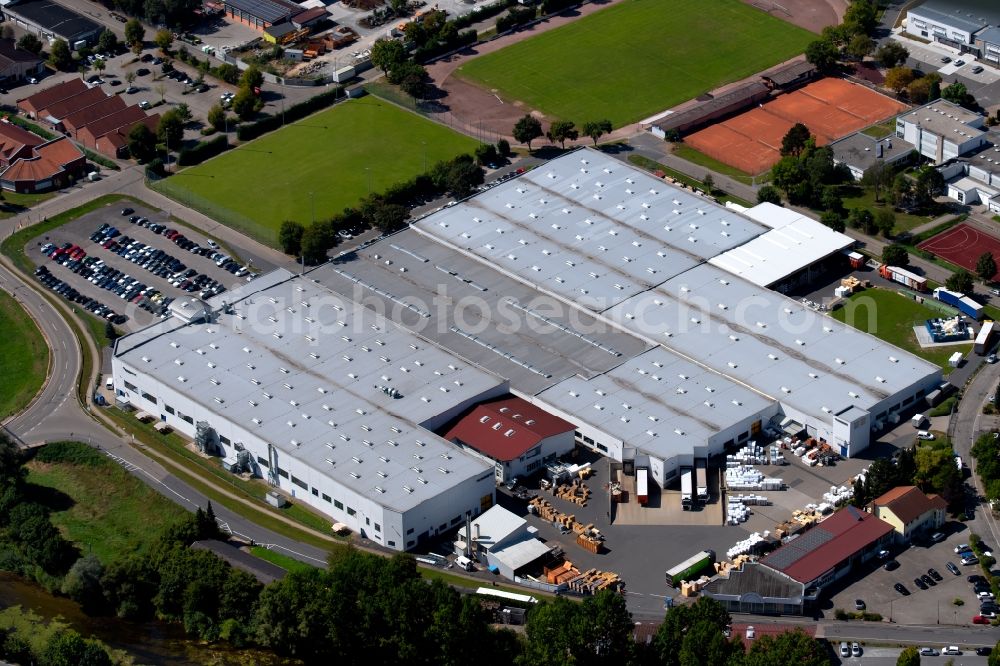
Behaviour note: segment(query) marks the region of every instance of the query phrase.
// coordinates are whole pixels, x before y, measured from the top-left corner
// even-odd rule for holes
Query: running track
[[[979,231],[964,223],[958,225],[919,244],[919,248],[930,252],[975,274],[977,260],[984,252],[991,252],[1000,263],[1000,239]],[[991,278],[997,281],[999,273]]]

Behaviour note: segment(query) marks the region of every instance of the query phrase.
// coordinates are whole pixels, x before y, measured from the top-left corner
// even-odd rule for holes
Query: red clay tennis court
[[[980,256],[986,252],[990,252],[1000,261],[1000,239],[994,237],[963,223],[941,233],[917,245],[921,249],[926,250],[950,262],[975,273],[976,264]],[[997,281],[999,273],[991,278]]]
[[[684,141],[695,149],[750,174],[761,174],[779,160],[781,140],[794,123],[801,122],[807,126],[821,145],[843,137],[905,110],[906,106],[863,86],[840,79],[825,78],[794,91],[777,97],[755,108],[687,136]]]

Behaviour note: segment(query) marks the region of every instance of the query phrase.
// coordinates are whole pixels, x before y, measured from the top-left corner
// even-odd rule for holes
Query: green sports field
[[[606,118],[618,127],[644,118],[727,83],[741,79],[802,53],[814,34],[773,17],[738,0],[627,0],[551,31],[472,60],[458,69],[458,74],[489,89],[496,89],[509,101],[521,101],[546,113],[549,117],[581,123]]]
[[[376,98],[370,97],[345,102],[264,136],[198,166],[186,169],[154,186],[163,193],[261,241],[273,245],[282,220],[296,220],[307,224],[314,218],[328,217],[357,202],[370,191],[379,193],[388,186],[411,178],[437,162],[475,149],[476,141]]]

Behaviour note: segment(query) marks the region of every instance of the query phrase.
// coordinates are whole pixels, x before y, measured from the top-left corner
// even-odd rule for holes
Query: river
[[[8,573],[0,572],[0,610],[16,605],[32,611],[46,620],[59,618],[85,636],[98,638],[113,648],[125,651],[134,658],[136,664],[150,664],[172,666],[276,666],[293,663],[266,652],[251,650],[240,650],[218,645],[207,645],[186,638],[182,625],[157,622],[137,623],[124,621],[114,617],[92,617],[85,614],[76,603],[68,599],[51,595],[44,588]]]

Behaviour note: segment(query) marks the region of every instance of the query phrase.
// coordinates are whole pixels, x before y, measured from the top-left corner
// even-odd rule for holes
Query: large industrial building
[[[964,54],[968,54],[994,65],[1000,64],[1000,6],[993,0],[928,0],[907,10],[906,32],[922,39],[929,40],[957,48]]]
[[[845,456],[853,455],[941,383],[941,369],[767,288],[801,280],[815,265],[840,259],[850,240],[790,211],[768,205],[739,213],[592,150],[584,148],[419,220],[407,229],[297,277],[278,271],[208,303],[208,324],[193,316],[169,320],[119,340],[113,360],[118,397],[192,436],[199,420],[215,428],[228,461],[239,461],[239,448],[250,452],[259,474],[384,545],[403,550],[490,506],[496,460],[519,459],[563,427],[532,431],[525,407],[523,424],[500,427],[525,436],[516,446],[496,446],[498,415],[474,407],[509,393],[572,425],[575,442],[620,461],[648,455],[651,476],[664,487],[685,467],[770,431],[801,432],[823,439]],[[558,437],[541,458],[564,448]],[[460,446],[436,436],[450,433]],[[461,436],[452,430],[465,419]]]

